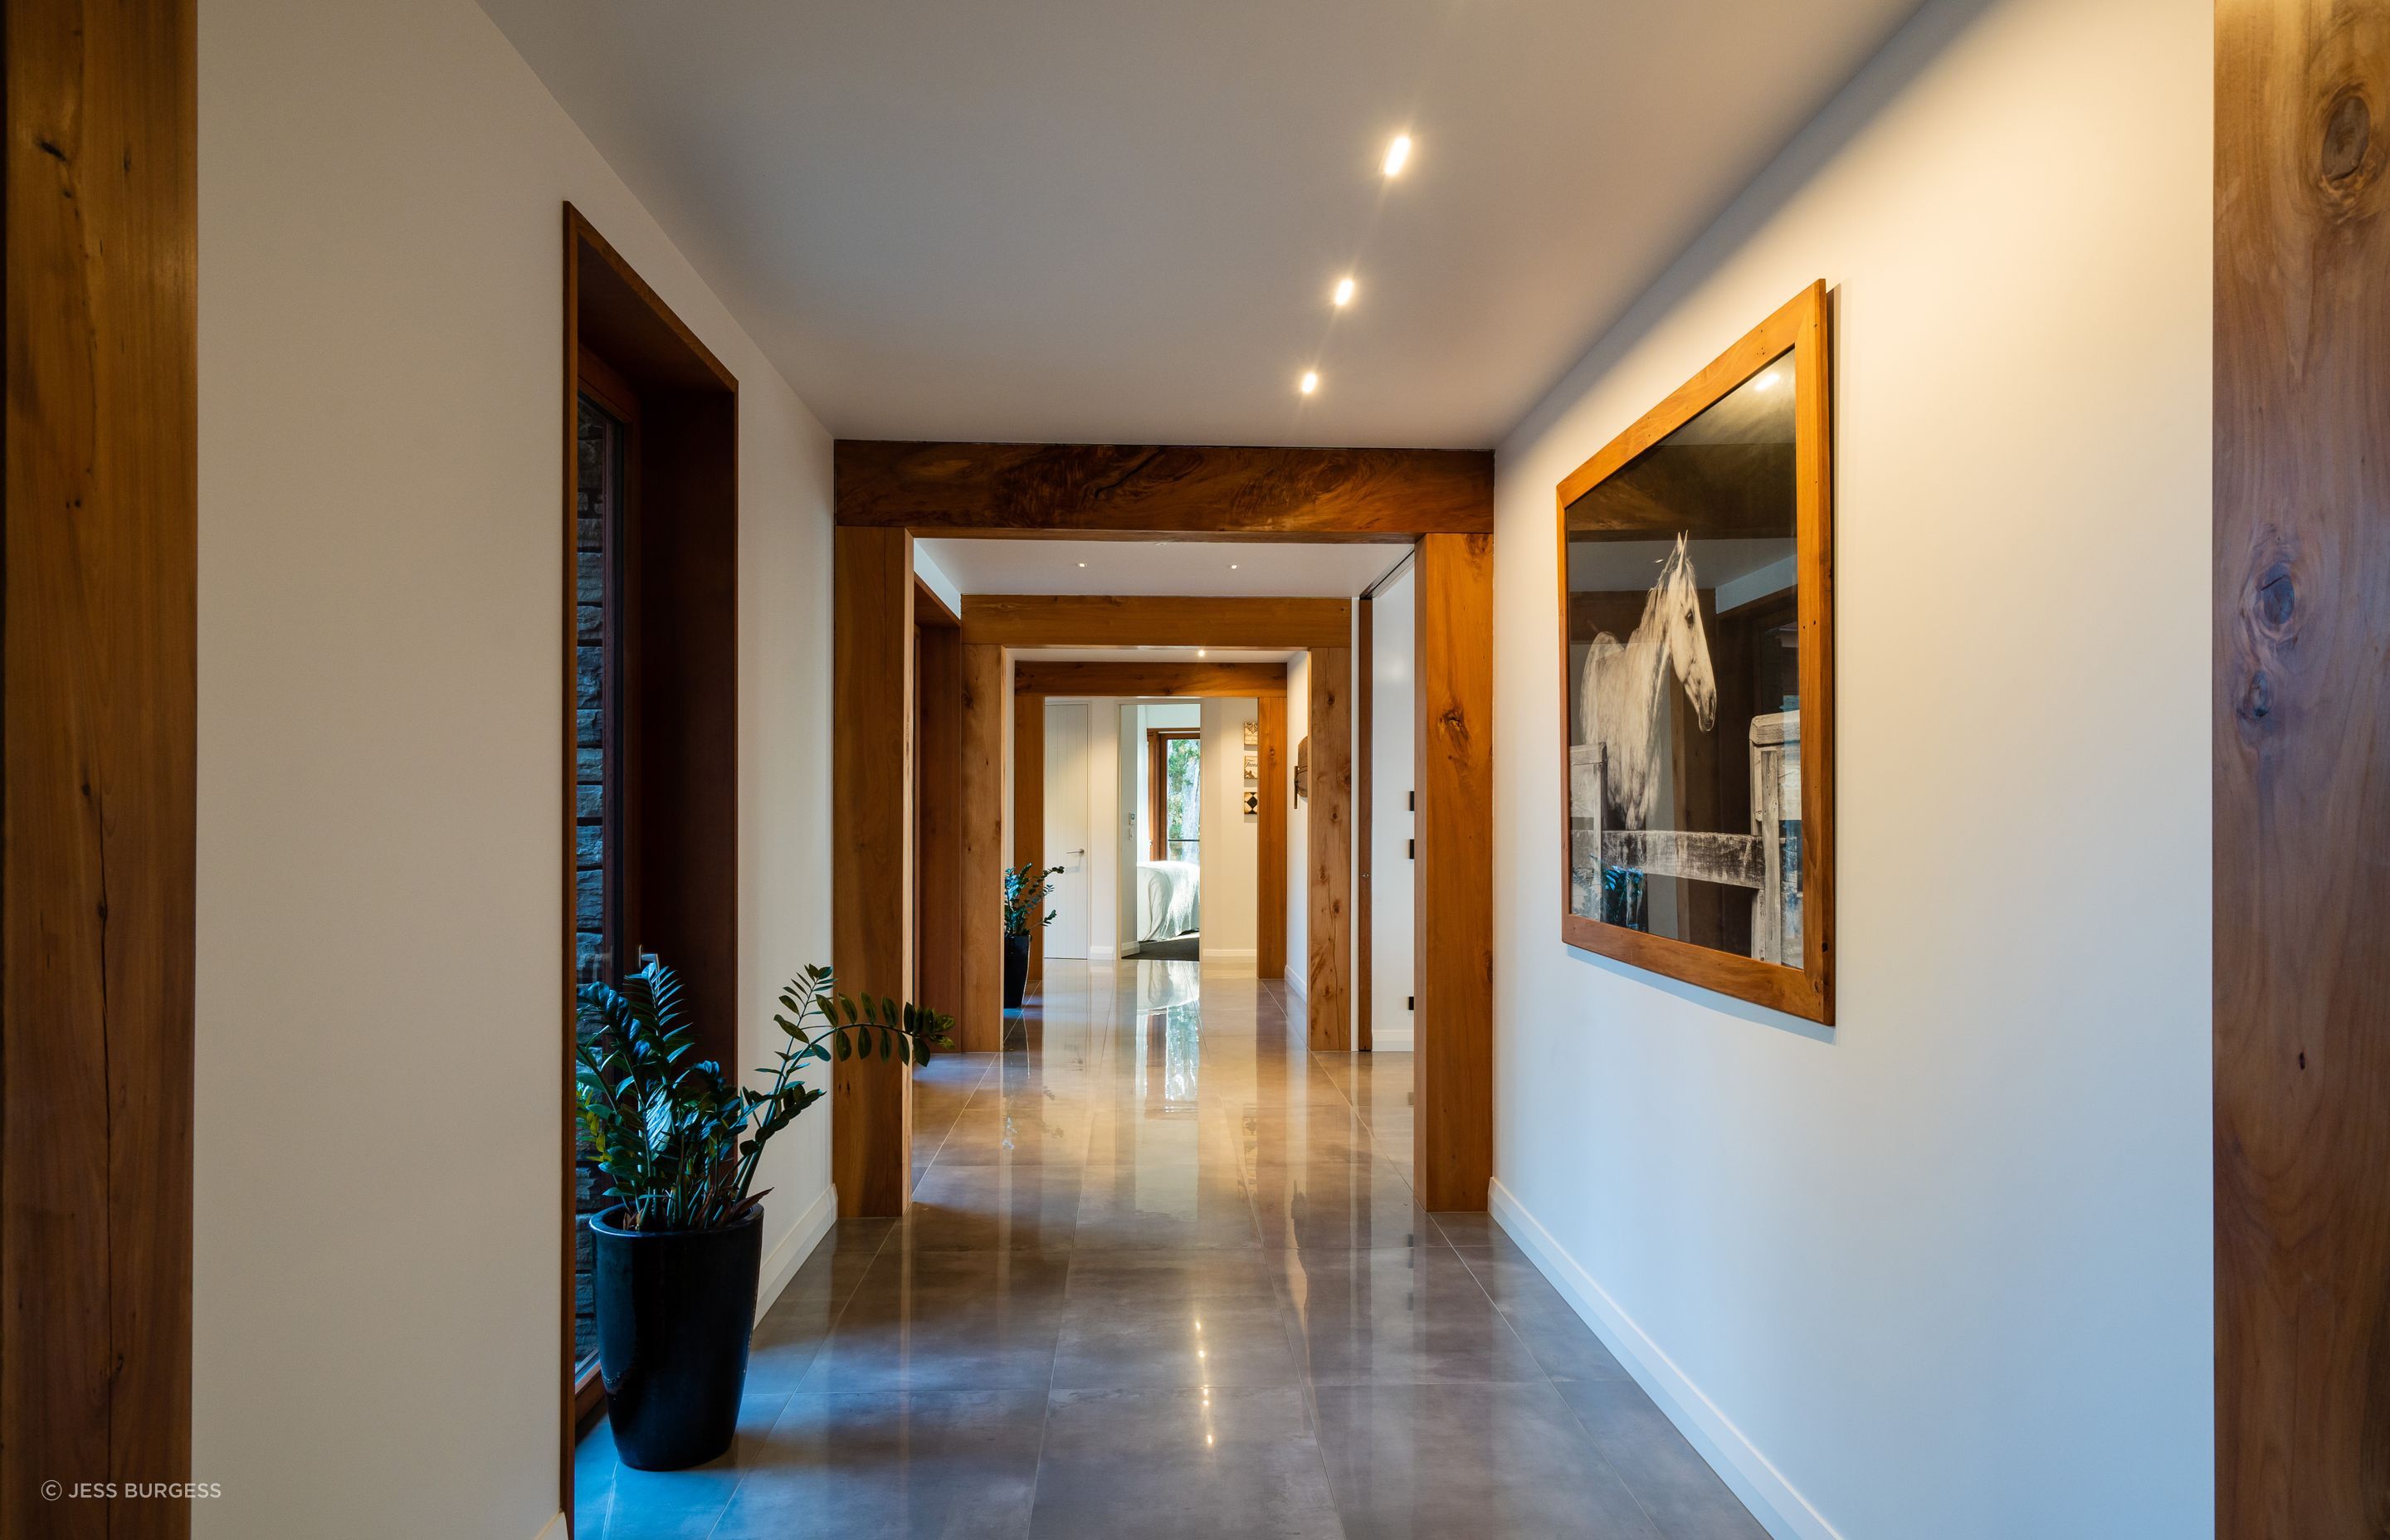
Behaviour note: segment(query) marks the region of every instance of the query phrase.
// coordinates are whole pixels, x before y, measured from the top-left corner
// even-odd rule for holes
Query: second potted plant
[[[1005,950],[1004,958],[1004,1008],[1018,1009],[1023,1003],[1030,956],[1032,924],[1042,930],[1057,916],[1044,905],[1054,886],[1044,879],[1061,872],[1062,867],[1042,868],[1026,862],[1017,868],[1007,869],[1004,875]]]

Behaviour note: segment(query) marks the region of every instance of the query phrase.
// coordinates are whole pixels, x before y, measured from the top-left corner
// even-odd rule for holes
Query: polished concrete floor
[[[1643,1540],[1765,1540],[1760,1528],[1522,1253],[1482,1214],[1431,1215],[1412,1201],[1409,1055],[1317,1056],[1304,1051],[1300,1000],[1233,966],[1055,964],[1008,1053],[939,1059],[917,1084],[915,1204],[905,1220],[842,1221],[758,1327],[739,1444],[719,1463],[692,1471],[650,1474],[619,1468],[601,1423],[578,1457],[578,1531],[584,1537],[1639,1537]]]

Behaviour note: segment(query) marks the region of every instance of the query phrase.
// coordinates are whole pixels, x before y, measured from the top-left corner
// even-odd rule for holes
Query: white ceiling
[[[1495,443],[1908,14],[1918,0],[1220,0],[1166,5],[1101,0],[482,0],[492,17],[833,432],[847,437],[1485,447]],[[1377,165],[1390,136],[1407,128],[1418,143],[1405,175],[1387,183]],[[1331,321],[1330,288],[1350,270],[1360,295]],[[1324,379],[1308,402],[1292,386],[1313,366]]]
[[[1361,593],[1409,556],[1406,545],[1353,544],[1269,544],[945,538],[917,539],[917,558],[926,558],[965,595],[1012,594],[1307,597],[1354,597]]]

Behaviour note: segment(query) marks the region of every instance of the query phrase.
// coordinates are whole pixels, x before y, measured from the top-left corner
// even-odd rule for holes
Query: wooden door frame
[[[1015,659],[1012,671],[1016,704],[1032,697],[1122,700],[1251,699],[1257,703],[1256,966],[1260,977],[1274,978],[1283,974],[1288,873],[1284,832],[1286,787],[1282,748],[1288,665],[1198,661],[1041,661],[1031,652]],[[1157,729],[1171,734],[1193,736],[1201,730]],[[1016,764],[1017,780],[1026,770]]]
[[[42,1482],[188,1482],[191,1470],[198,500],[196,27],[192,0],[48,0],[6,7],[1,58],[6,114],[5,527],[0,544],[0,789],[8,838],[0,849],[0,1534],[178,1540],[191,1533],[190,1501],[131,1495],[58,1502]]]
[[[1436,583],[1420,583],[1420,935],[1435,937],[1448,964],[1420,981],[1414,1039],[1437,1050],[1420,1058],[1420,1199],[1433,1208],[1484,1210],[1491,1170],[1491,566],[1493,456],[1484,452],[1209,446],[905,443],[848,440],[834,445],[836,520],[842,536],[957,534],[1039,539],[1144,539],[1383,543],[1442,552]],[[1353,642],[1351,602],[975,596],[962,604],[968,674],[993,691],[1015,648],[1120,645],[1124,620],[1137,622],[1137,644],[1342,651],[1349,670]],[[853,1202],[842,1182],[842,1213],[903,1213],[910,1157],[899,1087],[888,1085],[869,1109],[833,1121],[834,1163],[844,1172],[884,1161],[891,1169],[867,1204]],[[878,663],[854,679],[842,658],[832,737],[842,744],[873,711],[912,716],[910,667]],[[987,962],[1001,952],[993,933],[966,947],[966,1039],[998,976]],[[1264,776],[1284,773],[1284,697],[1261,698]],[[842,819],[833,868],[860,868],[886,842]],[[1257,926],[1257,963],[1283,960],[1285,921],[1266,896]],[[1281,812],[1266,794],[1259,841],[1284,848]],[[1000,800],[966,815],[966,833],[993,817],[1002,851]],[[903,1129],[874,1160],[859,1148],[891,1127]],[[1349,922],[1350,892],[1337,894],[1338,919]],[[888,969],[893,982],[906,978],[906,953]]]
[[[2379,667],[2390,627],[2390,463],[2381,452],[2378,404],[2390,389],[2390,0],[2314,6],[2285,0],[2222,0],[2215,8],[2213,464],[2213,980],[2216,1499],[2217,1540],[2349,1540],[2379,1534],[2390,1508],[2390,1463],[2383,1456],[2390,1398],[2390,1057],[2384,1049],[2384,1002],[2390,998],[2390,888],[2381,868],[2381,829],[2390,822],[2390,697]]]
[[[682,967],[707,1056],[735,1055],[737,1041],[737,726],[738,379],[577,209],[562,204],[562,610],[561,1128],[569,1135],[578,1125],[574,1057],[577,1041],[576,888],[579,415],[584,392],[634,424],[638,453],[625,463],[621,649],[629,692],[645,699],[642,678],[673,701],[670,712],[642,710],[629,724],[606,795],[623,804],[614,822],[624,848],[607,852],[622,866],[628,915],[649,923],[625,936],[629,947],[653,945]],[[559,1505],[572,1525],[575,1443],[603,1407],[597,1374],[576,1374],[577,1163],[569,1143],[561,1163]],[[640,853],[649,837],[673,858],[645,861]],[[673,627],[646,626],[643,615],[670,610]]]

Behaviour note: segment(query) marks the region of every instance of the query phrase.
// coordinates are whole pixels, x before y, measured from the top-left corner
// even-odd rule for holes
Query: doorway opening
[[[1143,746],[1140,795],[1131,806],[1136,826],[1128,841],[1137,853],[1133,888],[1128,897],[1133,928],[1124,955],[1140,959],[1194,961],[1201,956],[1203,755],[1199,704],[1128,707],[1139,716]]]

